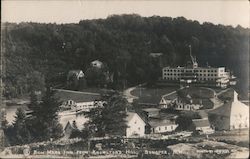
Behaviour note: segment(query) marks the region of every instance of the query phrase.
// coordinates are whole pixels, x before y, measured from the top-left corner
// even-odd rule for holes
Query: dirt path
[[[75,91],[62,89],[52,89],[54,90],[66,92],[75,93],[82,94],[95,95],[101,95],[98,93],[84,92],[79,91]]]
[[[132,103],[134,99],[138,99],[139,97],[133,95],[130,93],[138,87],[144,86],[146,83],[142,83],[144,84],[140,84],[136,86],[132,87],[129,88],[123,91],[123,94],[127,99],[129,103]]]
[[[176,92],[185,88],[186,88],[188,87],[183,87],[181,88],[176,90],[172,92],[168,93],[164,95],[162,95],[163,98],[167,97],[173,94],[178,93]]]

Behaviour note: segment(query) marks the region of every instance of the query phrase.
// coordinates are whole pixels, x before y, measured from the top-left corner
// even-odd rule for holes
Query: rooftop
[[[210,126],[210,124],[207,118],[202,118],[204,119],[194,119],[192,120],[196,128],[197,127],[206,127]]]
[[[148,123],[150,126],[154,128],[160,126],[177,125],[174,123],[176,122],[173,122],[169,120],[163,119],[164,120],[160,119],[152,119],[148,121]]]
[[[173,67],[167,66],[162,68],[176,69],[212,69],[225,68],[224,66],[222,67],[223,66],[219,67],[209,67],[211,66],[203,67],[192,68],[181,66]]]
[[[229,117],[235,114],[248,115],[249,115],[249,106],[246,105],[238,100],[238,95],[234,90],[233,92],[233,97],[231,97],[231,100],[227,102],[223,105],[220,107],[209,112],[211,114],[221,115],[222,116]]]
[[[146,108],[144,109],[143,110],[143,111],[150,112],[160,111],[160,109],[156,108]]]
[[[72,100],[76,102],[88,102],[92,101],[99,100],[101,99],[101,95],[97,93],[93,93],[83,92],[75,91],[65,90],[57,89],[55,94],[58,99],[59,97],[59,100],[63,101]]]

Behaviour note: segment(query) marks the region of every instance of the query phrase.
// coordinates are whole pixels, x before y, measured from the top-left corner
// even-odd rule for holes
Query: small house
[[[148,123],[150,128],[150,133],[154,134],[161,133],[171,132],[176,131],[174,130],[178,127],[178,123],[177,125],[174,121],[168,120],[164,120],[166,119],[162,120],[162,119],[158,120],[154,120],[150,119]]]
[[[98,60],[95,60],[91,62],[91,65],[92,67],[101,68],[103,67],[103,62],[102,62]]]
[[[171,93],[173,94],[170,94],[166,96],[162,96],[160,102],[159,101],[159,106],[161,109],[165,109],[170,108],[170,107],[177,99],[177,94],[175,93]]]
[[[133,112],[127,112],[126,123],[127,121],[126,136],[127,137],[141,137],[145,135],[145,129],[146,123],[144,121],[137,113]]]
[[[74,78],[74,77],[78,80],[84,77],[84,74],[82,70],[71,70],[68,72],[67,79],[68,81],[73,78]]]

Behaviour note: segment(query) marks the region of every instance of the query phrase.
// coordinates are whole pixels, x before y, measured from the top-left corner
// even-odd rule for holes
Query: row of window
[[[163,79],[168,80],[178,80],[182,78],[180,77],[163,77]],[[214,81],[217,79],[213,78],[196,78],[199,80],[209,80]]]
[[[187,70],[181,69],[183,70],[177,69],[178,70],[174,69],[163,69],[164,72],[212,72],[213,74],[213,72],[217,73],[217,70]],[[220,71],[221,72],[223,72],[222,68]]]
[[[171,76],[173,75],[174,76],[178,76],[183,74],[173,73],[164,73],[165,77],[166,75]],[[199,76],[217,76],[217,74],[196,74]],[[222,74],[219,75],[222,76]]]
[[[165,126],[165,130],[168,130],[168,128],[169,127]],[[175,127],[171,126],[170,129],[173,130],[174,128]],[[158,130],[161,131],[161,127],[159,127]]]

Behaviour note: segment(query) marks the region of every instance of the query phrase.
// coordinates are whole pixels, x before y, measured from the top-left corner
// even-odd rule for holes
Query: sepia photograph
[[[250,93],[249,78],[249,49],[250,13],[248,0],[43,0],[1,0],[1,9],[0,100],[0,158],[7,159],[54,159],[58,158],[93,159],[234,159],[249,159],[249,97]]]

